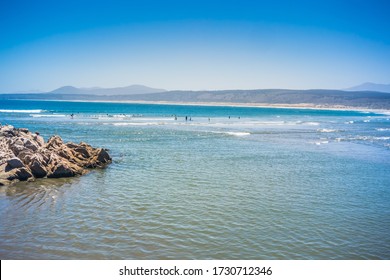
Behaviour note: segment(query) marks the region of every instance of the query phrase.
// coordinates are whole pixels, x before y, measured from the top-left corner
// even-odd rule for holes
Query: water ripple
[[[390,259],[390,203],[388,149],[382,148],[389,138],[387,127],[387,120],[372,119],[365,123],[363,118],[297,116],[291,120],[276,119],[237,119],[231,124],[227,118],[218,120],[202,119],[189,123],[155,125],[111,125],[122,121],[88,119],[87,123],[96,125],[77,124],[69,127],[69,121],[55,120],[59,132],[70,140],[82,139],[94,145],[107,147],[115,160],[105,170],[95,170],[83,177],[57,180],[44,180],[0,188],[0,256],[5,259],[256,259]],[[35,123],[44,133],[49,134],[46,118],[34,118],[40,121]],[[318,141],[329,143],[322,145],[312,145]],[[354,123],[344,123],[353,119]]]

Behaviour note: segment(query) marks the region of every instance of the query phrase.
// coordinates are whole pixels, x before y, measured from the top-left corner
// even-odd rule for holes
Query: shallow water
[[[46,139],[54,134],[60,134],[64,140],[76,142],[85,141],[93,145],[108,148],[114,162],[105,169],[92,171],[84,177],[56,180],[42,179],[35,182],[0,188],[0,255],[2,259],[390,259],[390,116],[365,112],[283,109],[124,104],[105,103],[21,101],[0,100],[0,122],[39,131]]]

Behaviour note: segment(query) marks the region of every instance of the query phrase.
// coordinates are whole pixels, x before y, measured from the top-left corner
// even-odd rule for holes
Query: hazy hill
[[[281,104],[303,104],[301,103],[329,106],[333,106],[337,105],[348,106],[372,108],[385,108],[390,109],[390,93],[367,91],[352,91],[330,90],[314,89],[316,90],[298,90],[276,89],[261,89],[259,90],[233,90],[211,91],[171,91],[160,93],[156,93],[139,96],[129,96],[130,100],[181,102],[202,102],[245,103],[258,103]]]
[[[360,85],[356,86],[347,89],[345,90],[352,91],[372,91],[385,92],[390,93],[390,84],[381,84],[371,83],[367,82],[369,83],[364,83]]]
[[[79,88],[71,86],[67,86],[61,87],[50,92],[50,93],[61,94],[78,94],[85,95],[83,94],[92,95],[127,95],[144,94],[160,92],[164,92],[164,89],[156,89],[141,85],[132,85],[127,87],[105,88],[94,87],[90,88]]]

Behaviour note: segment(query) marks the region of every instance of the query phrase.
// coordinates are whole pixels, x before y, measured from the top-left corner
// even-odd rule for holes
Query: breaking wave
[[[29,114],[34,113],[41,113],[46,111],[44,110],[39,109],[29,110],[17,110],[11,109],[13,110],[7,109],[0,109],[0,113],[31,113]]]

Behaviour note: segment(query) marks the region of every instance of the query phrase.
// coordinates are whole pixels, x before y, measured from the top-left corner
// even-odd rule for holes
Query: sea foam
[[[30,114],[31,117],[36,118],[62,118],[67,116],[63,114],[62,114]]]
[[[4,109],[0,109],[0,113],[41,113],[46,111],[44,110],[39,109],[29,110],[16,110]]]
[[[226,132],[226,134],[234,136],[242,137],[243,136],[247,136],[251,134],[248,132]]]
[[[326,133],[334,132],[338,132],[340,130],[332,129],[319,129],[316,131]]]

